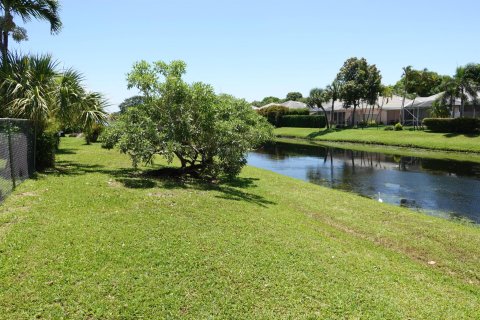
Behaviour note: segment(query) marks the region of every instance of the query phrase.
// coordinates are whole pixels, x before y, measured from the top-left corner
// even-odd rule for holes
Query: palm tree
[[[314,88],[310,90],[309,96],[307,99],[307,104],[310,108],[314,108],[315,106],[319,108],[323,111],[326,122],[327,129],[331,128],[330,127],[329,122],[326,111],[321,103],[325,102],[326,94],[324,89],[318,88]]]
[[[442,104],[450,106],[450,111],[452,114],[452,118],[454,115],[454,103],[456,99],[460,99],[460,117],[464,117],[465,105],[465,101],[470,99],[474,100],[477,98],[477,94],[480,84],[476,80],[473,75],[470,71],[470,69],[475,68],[475,65],[467,65],[464,67],[458,67],[456,71],[454,76],[449,78],[445,80],[443,85],[444,89],[444,92],[441,99]]]
[[[55,34],[60,31],[62,24],[59,15],[59,10],[60,6],[58,0],[0,0],[0,7],[3,11],[3,16],[0,16],[0,51],[1,49],[3,59],[6,59],[9,45],[9,37],[11,36],[17,42],[28,39],[27,32],[24,28],[18,26],[14,21],[14,17],[17,16],[25,23],[33,19],[47,21],[50,25],[51,34]]]
[[[72,125],[79,125],[86,131],[90,130],[94,123],[103,124],[106,118],[104,108],[107,104],[105,99],[98,93],[88,93],[82,85],[83,76],[74,70],[69,69],[62,73],[57,71],[58,64],[50,55],[34,56],[27,56],[9,55],[8,63],[3,63],[0,73],[0,89],[7,102],[5,106],[11,116],[29,119],[34,122],[35,130],[43,131],[52,119],[65,126]]]
[[[331,85],[327,85],[326,90],[325,88],[326,96],[327,98],[328,96],[328,100],[331,100],[331,114],[330,123],[334,124],[334,106],[335,102],[339,99],[341,87],[339,82],[335,80],[336,81],[333,81]]]

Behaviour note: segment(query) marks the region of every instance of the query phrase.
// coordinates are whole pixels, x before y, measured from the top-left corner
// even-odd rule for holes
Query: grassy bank
[[[410,131],[406,130],[400,131],[386,131],[381,128],[352,129],[334,130],[322,130],[307,128],[286,128],[275,128],[275,134],[280,137],[289,138],[299,138],[317,141],[328,141],[357,143],[387,145],[393,146],[422,148],[426,149],[450,151],[469,152],[480,153],[480,137],[475,135],[454,134],[434,133],[426,131]]]
[[[22,184],[0,207],[0,319],[41,318],[83,318],[100,319],[116,318],[308,318],[476,318],[480,305],[480,228],[438,219],[350,194],[324,188],[248,166],[237,180],[216,185],[144,176],[131,171],[129,159],[115,151],[102,150],[98,145],[85,146],[81,139],[67,138],[62,140],[62,149],[57,170]]]

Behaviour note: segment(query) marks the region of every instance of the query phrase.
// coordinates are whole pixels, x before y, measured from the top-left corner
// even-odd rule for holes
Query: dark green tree
[[[145,103],[145,99],[143,96],[137,95],[138,96],[133,96],[126,99],[119,105],[120,113],[121,114],[125,113],[128,109],[129,108],[131,107],[143,105]]]
[[[356,110],[362,100],[371,105],[375,103],[381,90],[381,76],[379,71],[375,65],[369,65],[364,57],[359,59],[355,57],[347,60],[345,62],[337,76],[337,80],[340,84],[341,88],[340,93],[340,99],[343,100],[345,108],[353,107],[353,110],[351,120],[351,125],[355,126],[355,116]]]
[[[289,92],[286,96],[286,100],[289,101],[298,101],[302,99],[303,97],[303,95],[299,92]]]

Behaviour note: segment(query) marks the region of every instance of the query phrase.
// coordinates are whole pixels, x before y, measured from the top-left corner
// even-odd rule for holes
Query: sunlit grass
[[[154,178],[131,171],[129,159],[115,151],[102,150],[97,143],[87,147],[80,138],[62,139],[58,169],[22,184],[0,208],[0,319],[45,318],[115,319],[124,318],[242,318],[400,318],[476,318],[480,307],[480,228],[431,217],[343,192],[332,190],[248,166],[236,180],[215,185],[164,178]]]
[[[480,136],[473,135],[455,134],[435,133],[427,131],[411,131],[407,130],[397,131],[387,131],[382,128],[350,129],[332,130],[305,128],[286,128],[275,128],[275,135],[283,137],[287,137],[302,138],[317,141],[329,141],[374,144],[421,148],[437,150],[469,152],[480,152]]]

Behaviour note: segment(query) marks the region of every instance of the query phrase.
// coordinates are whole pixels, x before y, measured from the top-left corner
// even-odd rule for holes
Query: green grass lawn
[[[427,131],[411,131],[407,130],[399,131],[387,131],[382,128],[351,129],[335,130],[321,130],[309,128],[291,128],[286,127],[275,129],[275,134],[280,137],[284,137],[308,139],[319,141],[329,141],[374,144],[408,147],[422,148],[426,149],[480,153],[480,136],[473,135],[455,134],[435,133]]]
[[[0,206],[0,319],[56,318],[105,319],[134,318],[201,318],[312,318],[443,319],[478,318],[480,307],[480,228],[424,215],[343,192],[332,190],[248,166],[236,180],[215,185],[140,175],[131,171],[129,159],[115,151],[102,150],[97,143],[87,147],[80,138],[63,138],[57,170],[25,182]]]

